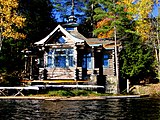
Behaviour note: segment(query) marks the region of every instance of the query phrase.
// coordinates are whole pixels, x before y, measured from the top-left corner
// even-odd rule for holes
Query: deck
[[[12,95],[13,96],[25,96],[24,93],[25,90],[37,90],[37,92],[39,92],[46,89],[66,89],[64,88],[69,89],[87,89],[92,90],[105,89],[105,87],[104,86],[94,85],[90,85],[88,80],[21,80],[21,83],[27,87],[0,87],[0,95],[3,96],[7,96],[6,92],[11,91],[13,90],[17,92]]]
[[[19,82],[26,84],[26,83],[37,84],[76,84],[76,85],[81,83],[85,84],[83,83],[87,84],[90,82],[87,80],[74,80],[70,79],[68,80],[22,80]]]
[[[8,92],[10,90],[16,90],[17,92],[13,95],[14,97],[18,95],[24,96],[23,91],[24,90],[39,90],[39,87],[35,86],[31,86],[23,87],[19,86],[21,87],[0,87],[0,94],[4,96],[7,96],[6,91]]]
[[[49,87],[52,88],[104,88],[104,86],[94,85],[33,85],[33,86],[41,88],[43,87],[44,89],[44,87],[49,88]]]

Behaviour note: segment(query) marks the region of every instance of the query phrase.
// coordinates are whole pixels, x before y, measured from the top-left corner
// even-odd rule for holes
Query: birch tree
[[[124,4],[127,12],[132,14],[129,16],[128,17],[136,21],[135,28],[136,33],[140,36],[141,36],[142,40],[145,41],[149,39],[150,37],[151,26],[151,22],[148,19],[149,15],[152,11],[154,3],[154,0],[121,0],[123,1],[119,4]]]
[[[26,36],[22,33],[20,31],[24,26],[25,18],[19,14],[18,9],[18,0],[0,0],[0,49],[2,46],[2,40],[5,38],[22,39],[24,39]]]

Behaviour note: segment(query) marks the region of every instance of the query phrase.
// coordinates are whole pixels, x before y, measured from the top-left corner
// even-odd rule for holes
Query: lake
[[[131,98],[129,99],[112,99],[100,100],[92,101],[94,100],[82,101],[55,101],[35,100],[0,100],[0,119],[3,120],[56,120],[128,120],[160,120],[160,98]]]

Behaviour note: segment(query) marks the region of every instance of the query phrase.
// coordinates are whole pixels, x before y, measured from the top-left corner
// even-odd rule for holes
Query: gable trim
[[[44,45],[56,31],[59,30],[67,37],[72,40],[76,43],[77,42],[84,42],[84,40],[80,39],[77,38],[71,35],[60,25],[58,25],[51,33],[41,40],[37,42],[33,43],[36,45]]]

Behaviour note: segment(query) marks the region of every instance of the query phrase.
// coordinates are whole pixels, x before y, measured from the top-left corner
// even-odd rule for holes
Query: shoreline
[[[82,96],[66,97],[60,97],[56,96],[52,97],[44,97],[28,96],[14,96],[16,97],[12,96],[0,96],[0,100],[39,100],[54,101],[76,101],[74,100],[78,101],[91,100],[100,100],[113,99],[132,98],[136,98],[151,97],[148,95],[122,95],[120,96]]]

